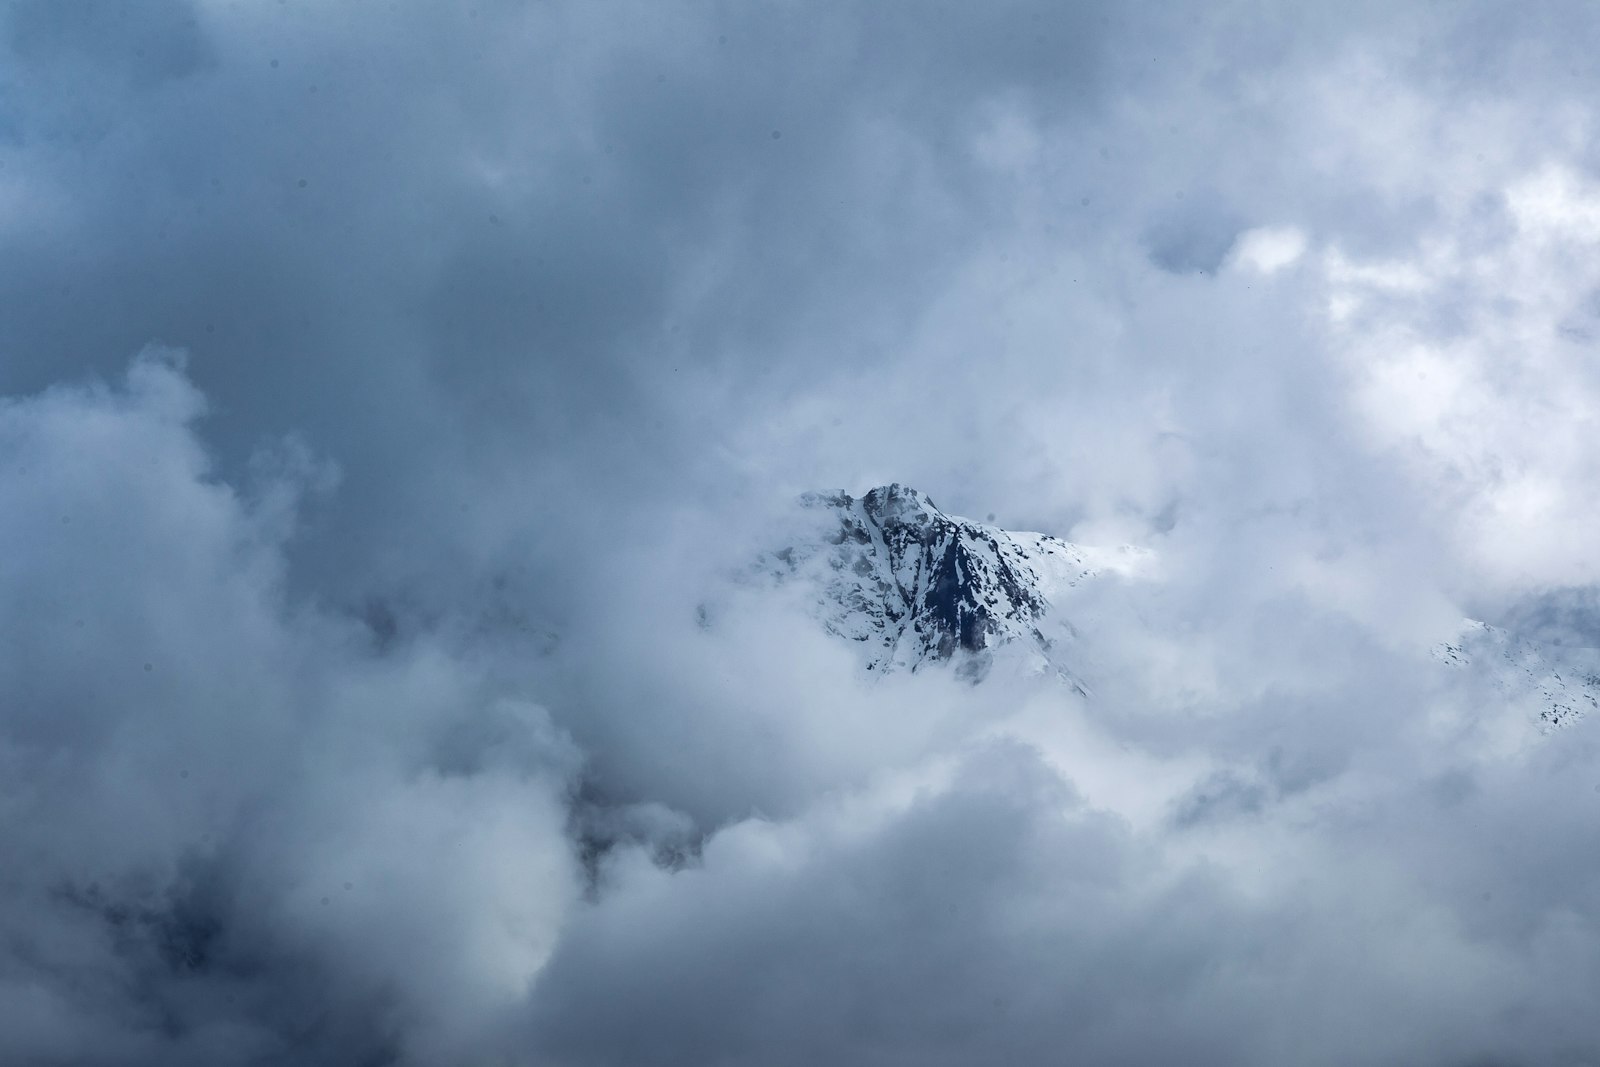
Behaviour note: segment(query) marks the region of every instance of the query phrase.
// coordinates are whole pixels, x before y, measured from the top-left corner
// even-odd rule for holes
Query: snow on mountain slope
[[[1435,647],[1433,657],[1450,666],[1483,674],[1510,705],[1529,704],[1542,730],[1549,731],[1572,723],[1600,705],[1600,649],[1545,646],[1521,639],[1505,630],[1474,620],[1466,620],[1458,636]]]
[[[764,557],[759,569],[780,582],[804,577],[819,583],[818,619],[828,631],[867,646],[869,670],[916,670],[930,663],[954,660],[965,677],[982,678],[1000,647],[1020,651],[1033,668],[1053,670],[1081,691],[1085,689],[1065,663],[1064,648],[1076,636],[1069,622],[1051,611],[1053,600],[1081,582],[1108,571],[1136,571],[1145,556],[1135,550],[1099,551],[1040,534],[1015,533],[946,514],[924,494],[898,483],[873,489],[858,499],[842,492],[806,494],[800,504],[823,519],[821,537],[798,542]]]

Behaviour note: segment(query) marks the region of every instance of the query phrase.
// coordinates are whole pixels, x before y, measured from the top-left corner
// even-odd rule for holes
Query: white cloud
[[[1307,248],[1307,237],[1301,230],[1293,227],[1263,227],[1248,231],[1239,237],[1232,253],[1233,262],[1262,274],[1274,274],[1293,265],[1301,259]]]

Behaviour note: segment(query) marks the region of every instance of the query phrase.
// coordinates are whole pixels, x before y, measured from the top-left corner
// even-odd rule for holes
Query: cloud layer
[[[1541,738],[1516,698],[1427,654],[1467,614],[1550,644],[1594,647],[1598,274],[1592,10],[1582,5],[968,5],[261,2],[14,3],[0,17],[0,856],[0,1062],[52,1064],[971,1064],[1580,1064],[1600,1061],[1596,728],[1590,719]],[[796,530],[799,491],[909,482],[957,514],[1155,553],[1156,572],[1075,593],[1088,703],[1037,679],[999,677],[973,688],[937,672],[870,681],[791,595],[739,587],[729,576]]]

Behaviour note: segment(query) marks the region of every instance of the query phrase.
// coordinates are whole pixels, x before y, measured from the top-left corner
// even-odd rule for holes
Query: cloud
[[[464,1025],[519,995],[544,958],[579,881],[565,835],[567,799],[579,756],[540,708],[495,696],[478,671],[422,642],[380,658],[360,626],[284,600],[282,486],[265,483],[244,494],[214,480],[208,456],[190,428],[203,406],[169,354],[141,356],[124,385],[59,388],[0,409],[9,462],[4,476],[6,652],[0,663],[6,700],[6,852],[14,859],[0,916],[7,933],[5,1059],[175,1063],[303,1054],[320,1063],[389,1041],[424,1060],[434,1040],[459,1048]]]
[[[763,9],[716,5],[205,3],[11,5],[0,34],[0,758],[0,1060],[83,1063],[860,1062],[1579,1063],[1594,1059],[1593,722],[1541,740],[1483,677],[1439,671],[1427,651],[1469,613],[1551,646],[1593,646],[1594,152],[1587,7],[1220,4],[1166,11],[1102,4]],[[873,680],[806,615],[804,590],[756,591],[733,576],[796,533],[795,494],[896,481],[999,525],[1151,550],[1151,573],[1084,586],[1063,602],[1093,701],[1020,677],[965,686],[935,672]]]
[[[38,72],[65,73],[62,68],[70,69],[72,78],[98,78],[142,88],[197,73],[209,59],[196,8],[184,0],[162,0],[134,9],[101,0],[86,0],[69,8],[33,0],[24,0],[9,7],[4,23],[6,39],[12,55]]]
[[[1306,236],[1292,227],[1277,228],[1263,227],[1244,233],[1235,247],[1235,255],[1238,262],[1264,274],[1271,274],[1288,267],[1300,259],[1306,249]]]

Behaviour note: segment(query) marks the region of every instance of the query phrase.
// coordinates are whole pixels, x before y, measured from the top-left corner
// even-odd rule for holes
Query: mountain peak
[[[781,580],[804,572],[821,584],[818,613],[826,629],[867,646],[869,670],[917,669],[929,663],[956,660],[965,675],[981,678],[999,646],[1017,644],[1042,665],[1055,666],[1057,640],[1072,629],[1059,622],[1046,622],[1049,601],[1044,589],[1047,579],[1073,584],[1093,571],[1080,549],[1056,538],[1014,533],[946,514],[925,493],[897,482],[871,489],[858,499],[845,492],[807,494],[800,499],[805,507],[830,513],[836,521],[818,542],[793,545],[769,556],[772,573]]]
[[[868,490],[862,499],[862,506],[865,513],[881,527],[904,525],[919,527],[927,526],[937,518],[947,518],[926,494],[897,483]]]

